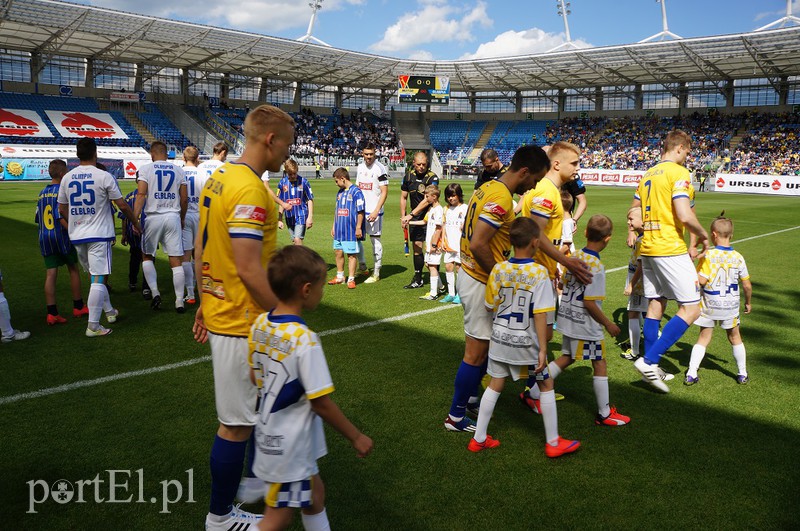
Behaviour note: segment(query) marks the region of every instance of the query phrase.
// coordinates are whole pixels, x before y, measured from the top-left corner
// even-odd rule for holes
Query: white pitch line
[[[761,238],[769,236],[794,230],[800,229],[800,226],[795,226],[793,227],[776,231],[754,236],[731,242],[732,244],[736,244],[747,241]],[[606,273],[617,272],[615,271],[625,270],[629,267],[627,265],[625,266],[619,267],[606,270]]]
[[[210,361],[212,356],[203,356],[175,363],[139,370],[120,373],[90,380],[83,380],[59,386],[41,389],[36,391],[0,397],[0,405],[8,404],[66,392],[74,390],[120,380],[157,373]],[[410,318],[460,307],[460,305],[448,305],[400,315],[368,322],[360,323],[352,326],[318,332],[318,336],[334,335],[386,323],[404,320]]]

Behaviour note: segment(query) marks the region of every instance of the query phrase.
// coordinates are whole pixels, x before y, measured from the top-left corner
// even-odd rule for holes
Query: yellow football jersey
[[[689,171],[685,167],[670,161],[663,161],[647,171],[640,181],[639,185],[634,197],[641,201],[644,229],[644,236],[642,240],[641,256],[672,256],[687,253],[687,248],[684,238],[684,226],[674,213],[673,200],[682,197],[688,198],[693,205],[694,199],[694,192]]]
[[[240,337],[247,337],[252,323],[265,309],[260,308],[251,297],[238,275],[233,257],[231,238],[250,238],[262,242],[261,264],[265,271],[267,263],[276,246],[277,230],[276,206],[269,196],[260,177],[247,164],[227,163],[212,174],[205,184],[199,200],[200,210],[199,229],[203,239],[201,294],[201,301],[205,323],[209,331],[216,334]]]
[[[560,190],[550,179],[544,178],[531,190],[524,196],[521,213],[525,216],[542,218],[547,220],[544,236],[558,248],[561,244],[562,238],[563,206],[561,200]],[[556,278],[557,262],[546,255],[540,247],[533,258],[546,268],[551,279]]]
[[[731,247],[722,247],[718,246],[709,250],[697,265],[698,275],[707,279],[707,283],[702,287],[701,315],[714,320],[723,320],[739,316],[740,305],[739,284],[740,280],[749,280],[750,276],[743,256]]]
[[[487,223],[497,231],[490,241],[490,247],[495,262],[502,262],[510,256],[511,248],[509,232],[510,224],[515,219],[512,194],[502,182],[493,180],[484,184],[474,192],[468,204],[467,212],[461,239],[461,264],[464,271],[477,281],[486,284],[489,272],[485,271],[475,259],[469,247],[476,223]]]

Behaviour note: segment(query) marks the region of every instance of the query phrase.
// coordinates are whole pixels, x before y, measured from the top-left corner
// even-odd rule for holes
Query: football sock
[[[253,465],[255,457],[255,449],[256,445],[255,436],[255,428],[251,433],[248,441],[246,455],[245,468],[244,473],[244,477],[248,478],[252,478],[256,477],[253,471]]]
[[[53,304],[55,305],[47,305],[47,311],[48,315],[58,315],[57,305]]]
[[[654,344],[658,338],[658,333],[660,325],[660,320],[653,319],[645,317],[643,327],[644,341],[645,355],[651,352]]]
[[[554,362],[556,361],[553,361],[548,364],[548,372],[551,378],[554,380],[562,373],[562,369]]]
[[[73,308],[78,310],[82,310],[84,306],[84,301],[81,297],[81,299],[73,300]]]
[[[448,295],[455,298],[455,277],[456,279],[455,271],[451,272],[446,272],[445,275],[447,283],[448,291]]]
[[[225,516],[231,512],[233,503],[239,484],[246,451],[247,441],[230,441],[223,439],[217,435],[212,446],[210,459],[211,479],[211,490],[210,513],[220,516]]]
[[[686,375],[691,377],[696,379],[699,368],[704,357],[707,348],[699,344],[695,344],[692,348],[689,365]]]
[[[478,442],[482,443],[486,441],[488,425],[500,395],[500,393],[489,388],[484,391],[480,404],[480,409],[476,425],[476,430],[473,438]]]
[[[150,288],[153,296],[160,295],[157,285],[157,275],[154,263],[154,261],[150,260],[146,260],[142,262],[142,268],[145,280]]]
[[[535,378],[535,376],[529,378],[526,384],[527,389],[526,390],[528,394],[532,399],[539,400],[541,396],[541,393]]]
[[[600,416],[604,418],[610,414],[608,376],[593,376],[593,386]]]
[[[374,258],[374,266],[373,270],[375,276],[379,276],[379,274],[382,264],[383,247],[381,241],[380,236],[370,236],[371,241],[373,246]]]
[[[355,280],[355,277],[349,276],[348,275],[347,281],[350,282]]]
[[[414,279],[422,279],[422,272],[424,265],[424,256],[421,254],[414,254],[413,258],[414,270]]]
[[[104,284],[102,284],[103,294],[103,311],[107,313],[115,311],[110,301],[110,297],[107,286]]]
[[[733,355],[736,361],[738,368],[738,374],[747,376],[746,361],[746,351],[745,347],[743,343],[732,346],[733,351]]]
[[[303,513],[301,513],[302,522],[303,526],[306,531],[330,531],[329,519],[328,521],[326,510],[324,509],[319,513],[310,515]]]
[[[182,266],[171,267],[172,272],[173,280],[174,291],[176,296],[176,305],[182,305],[185,287],[185,277],[184,270]]]
[[[541,393],[540,404],[540,410],[544,425],[546,441],[552,446],[557,446],[559,437],[558,432],[558,424],[555,394],[554,390]]]
[[[337,278],[344,279],[344,272],[342,271],[337,271]]]
[[[676,315],[667,322],[662,331],[661,335],[654,343],[651,351],[646,351],[645,356],[645,362],[652,364],[657,364],[664,353],[677,342],[690,326],[681,317]]]
[[[101,283],[93,282],[90,286],[89,292],[87,300],[87,305],[89,309],[88,322],[88,327],[93,330],[98,329],[100,318],[102,312],[104,301],[105,286]]]
[[[0,292],[0,332],[2,332],[2,335],[7,337],[14,335],[14,330],[11,324],[11,320],[10,311],[7,300],[3,292]]]
[[[640,339],[641,329],[640,316],[632,319],[629,317],[628,325],[629,339],[632,353],[637,356],[640,354]]]
[[[482,372],[481,367],[472,365],[462,361],[460,366],[457,372],[454,384],[454,394],[449,416],[454,420],[462,419],[465,413],[466,405],[470,396],[479,384],[482,376]]]
[[[430,279],[430,295],[432,296],[436,296],[438,292],[438,288],[439,278],[438,274],[431,274]]]
[[[193,262],[189,261],[187,262],[183,262],[182,266],[184,273],[185,284],[187,296],[191,299],[195,298],[195,286],[194,271]]]

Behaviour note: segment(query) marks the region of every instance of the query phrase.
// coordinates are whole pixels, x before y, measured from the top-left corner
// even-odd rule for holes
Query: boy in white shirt
[[[744,257],[730,246],[730,240],[733,234],[733,224],[730,219],[723,217],[724,213],[713,221],[710,230],[715,247],[707,252],[697,265],[699,281],[702,288],[701,295],[701,315],[695,323],[702,328],[697,341],[693,348],[684,384],[690,386],[699,382],[698,371],[716,324],[725,329],[738,367],[737,384],[748,384],[749,378],[746,367],[746,352],[739,329],[739,313],[740,305],[739,284],[740,280],[745,296],[745,314],[751,313],[752,285]]]
[[[324,487],[316,460],[327,454],[322,419],[349,440],[360,458],[372,452],[373,442],[353,425],[328,395],[335,390],[318,335],[310,330],[301,317],[303,310],[314,310],[322,298],[327,267],[320,255],[307,247],[290,245],[280,250],[270,260],[267,270],[268,281],[278,300],[274,309],[259,316],[252,327],[249,338],[251,378],[259,388],[258,420],[255,429],[256,452],[253,467],[255,474],[266,482],[265,511],[258,529],[286,529],[290,524],[296,507],[301,509],[304,529],[330,529],[325,507]]]

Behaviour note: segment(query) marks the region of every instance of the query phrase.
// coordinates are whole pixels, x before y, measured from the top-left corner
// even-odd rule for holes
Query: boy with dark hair
[[[301,317],[303,310],[314,310],[322,298],[327,266],[318,253],[304,246],[286,246],[274,255],[268,264],[267,279],[278,300],[274,309],[259,316],[252,327],[249,338],[251,377],[258,387],[260,397],[257,422],[255,427],[256,453],[253,469],[257,476],[266,482],[265,511],[259,529],[286,529],[290,524],[296,507],[301,509],[304,529],[330,529],[325,507],[324,487],[316,460],[327,453],[322,419],[349,440],[360,458],[372,452],[373,442],[353,425],[329,396],[334,388],[319,337],[309,328]]]
[[[609,392],[606,356],[603,328],[613,337],[620,333],[620,328],[602,313],[602,302],[605,298],[605,269],[600,260],[600,252],[605,249],[611,238],[613,227],[612,221],[606,215],[598,214],[590,218],[585,231],[587,245],[575,254],[590,267],[593,277],[592,284],[583,284],[571,272],[565,275],[563,292],[557,318],[558,330],[563,333],[562,355],[547,366],[553,380],[577,359],[591,360],[594,371],[593,385],[598,407],[598,413],[595,419],[596,425],[619,426],[630,423],[630,418],[617,412],[616,408],[609,405]]]
[[[345,283],[344,272],[344,254],[348,256],[348,268],[347,288],[356,289],[355,276],[359,253],[364,235],[365,202],[364,196],[360,189],[350,181],[350,177],[347,169],[339,167],[333,174],[334,181],[340,189],[336,198],[336,208],[333,226],[331,230],[337,270],[336,277],[328,281],[329,285],[341,284]]]

